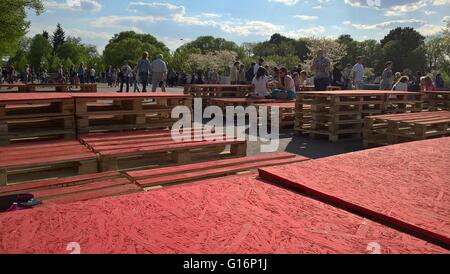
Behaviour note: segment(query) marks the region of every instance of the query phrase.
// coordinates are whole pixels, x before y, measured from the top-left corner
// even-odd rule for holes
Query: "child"
[[[394,85],[392,89],[394,91],[408,91],[408,84],[409,78],[406,76],[402,76]]]
[[[255,90],[253,95],[251,96],[254,97],[263,98],[269,96],[269,83],[267,75],[266,77],[267,72],[265,68],[264,67],[260,67],[257,71],[256,75],[255,76],[252,81],[252,85],[254,86]]]

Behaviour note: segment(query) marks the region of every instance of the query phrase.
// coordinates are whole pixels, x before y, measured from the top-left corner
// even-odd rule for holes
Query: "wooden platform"
[[[89,84],[91,83],[83,84],[65,84],[50,83],[46,84],[12,84],[14,85],[4,84],[0,85],[0,88],[6,88],[10,89],[13,88],[17,88],[17,92],[21,93],[25,92],[29,92],[33,93],[38,92],[46,92],[44,93],[53,92],[64,92],[62,93],[70,92],[97,92],[97,84]]]
[[[194,84],[190,85],[184,85],[184,93],[191,95],[194,97],[212,98],[221,97],[245,97],[252,93],[254,89],[252,85],[227,85],[219,84],[215,85],[211,84]]]
[[[14,174],[22,174],[27,173],[27,179],[29,174],[36,171],[60,169],[61,168],[72,168],[74,167],[78,169],[78,174],[85,174],[97,172],[97,158],[95,154],[86,147],[77,141],[51,141],[47,142],[38,142],[26,144],[0,146],[0,185],[4,185],[8,184],[8,176]]]
[[[266,183],[252,176],[241,175],[170,187],[148,192],[62,205],[54,205],[23,211],[0,214],[0,253],[68,254],[67,245],[73,240],[80,244],[82,254],[330,254],[363,254],[371,252],[369,243],[377,242],[380,246],[380,253],[389,254],[450,253],[446,249],[359,216],[272,184]]]
[[[279,127],[285,129],[292,129],[294,128],[295,118],[295,102],[284,103],[280,103],[274,102],[276,103],[268,103],[258,104],[254,105],[259,109],[257,110],[261,111],[261,108],[267,108],[267,113],[269,121],[270,121],[272,117],[271,114],[273,108],[278,108],[279,112],[279,117],[278,121],[279,123]]]
[[[428,112],[412,113],[387,115],[369,116],[365,118],[363,134],[363,138],[364,146],[367,147],[375,145],[387,145],[405,142],[446,136],[450,135],[450,112],[446,111],[436,111],[434,112]]]
[[[7,94],[0,94],[0,144],[7,144],[27,140],[40,140],[52,138],[75,139],[76,133],[74,118],[74,105],[72,97],[66,93],[57,94],[51,93],[31,93],[27,94],[13,93]]]
[[[424,99],[424,108],[430,111],[445,110],[450,111],[450,91],[429,91],[431,92],[426,92],[425,91],[423,101]]]
[[[260,175],[264,178],[277,183],[286,184],[321,200],[350,209],[360,213],[410,231],[424,237],[429,237],[450,247],[450,162],[448,158],[450,154],[450,137],[406,143],[335,156],[301,163],[277,167],[260,169]]]
[[[291,103],[294,101],[284,100],[271,99],[259,98],[215,98],[211,99],[211,105],[213,105],[218,106],[224,110],[225,110],[227,106],[237,107],[240,106],[246,107],[259,104],[265,104],[286,103]]]
[[[31,193],[36,198],[44,202],[42,205],[57,204],[63,204],[113,196],[118,196],[142,191],[142,189],[132,182],[125,176],[117,172],[108,172],[104,173],[99,173],[70,177],[59,179],[53,179],[38,181],[22,184],[6,186],[0,187],[0,196],[24,193]]]
[[[139,185],[144,188],[151,189],[157,186],[191,182],[202,179],[226,176],[256,169],[262,167],[289,164],[310,160],[307,158],[288,153],[281,153],[277,154],[270,154],[229,159],[204,162],[195,164],[191,164],[155,169],[144,170],[128,172],[127,175],[133,179]]]
[[[300,134],[308,134],[313,138],[324,136],[330,141],[337,141],[347,139],[360,139],[362,134],[363,118],[369,115],[391,113],[420,112],[422,109],[421,93],[386,91],[341,91],[330,91],[299,93],[297,94],[295,126],[295,131]]]
[[[95,133],[113,131],[122,131],[140,129],[167,128],[171,126],[178,119],[171,119],[171,110],[176,106],[186,106],[191,108],[192,104],[192,99],[190,95],[183,95],[163,93],[129,93],[123,93],[119,94],[115,93],[103,93],[87,94],[71,94],[75,99],[77,126],[78,134]]]
[[[122,133],[87,136],[81,136],[81,141],[99,155],[100,159],[100,167],[102,171],[119,170],[119,160],[127,160],[135,158],[143,159],[150,164],[159,164],[168,159],[171,163],[182,164],[188,163],[194,160],[196,156],[211,154],[217,158],[227,156],[223,154],[225,147],[231,145],[229,156],[246,156],[246,142],[227,138],[222,135],[216,134],[203,136],[202,140],[197,141],[193,139],[178,142],[173,140],[169,130],[151,130],[149,131],[139,131]],[[186,131],[186,137],[191,137],[192,132]]]

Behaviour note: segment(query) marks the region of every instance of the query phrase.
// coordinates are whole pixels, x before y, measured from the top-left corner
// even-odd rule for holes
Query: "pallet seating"
[[[445,110],[449,110],[450,112],[450,91],[432,91],[428,92],[424,92],[424,109],[426,109],[430,111]]]
[[[97,84],[93,84],[89,83],[85,84],[66,84],[52,83],[48,83],[46,84],[25,84],[18,86],[18,91],[20,92],[43,92],[41,91],[39,90],[46,89],[54,89],[50,91],[48,90],[42,91],[45,92],[97,92]]]
[[[27,85],[18,83],[20,84],[0,84],[0,90],[4,88],[7,89],[7,90],[9,93],[11,89],[17,89],[18,92],[28,92]]]
[[[322,92],[297,93],[296,115],[296,125],[295,129],[297,133],[308,134],[313,138],[321,136],[325,136],[331,141],[337,141],[345,139],[360,139],[362,131],[363,118],[369,115],[393,113],[418,112],[422,110],[421,94],[419,93],[386,91],[326,91]]]
[[[97,159],[96,155],[83,145],[76,141],[50,141],[48,142],[39,142],[16,145],[8,145],[0,147],[0,185],[4,185],[8,184],[8,178],[10,175],[27,174],[27,179],[32,176],[31,173],[46,170],[53,170],[63,168],[76,168],[78,174],[85,174],[97,172]]]
[[[288,153],[280,153],[278,154],[269,154],[263,155],[229,159],[212,161],[194,164],[190,164],[172,167],[127,172],[127,175],[131,178],[144,189],[152,189],[156,186],[186,182],[191,182],[202,179],[218,177],[235,174],[263,167],[287,164],[295,163],[309,160],[308,158]]]
[[[82,136],[81,141],[99,155],[100,167],[101,171],[119,170],[119,160],[142,159],[146,164],[151,163],[160,164],[169,159],[171,163],[183,164],[194,160],[194,156],[200,156],[206,154],[212,154],[216,157],[228,156],[222,154],[226,146],[230,145],[230,151],[229,155],[236,156],[246,156],[246,142],[227,137],[223,135],[215,134],[203,136],[202,140],[196,141],[192,139],[179,142],[172,140],[171,130],[151,130],[147,131],[142,131],[102,134]],[[196,131],[193,130],[186,133],[185,137],[191,139],[192,134]]]
[[[279,127],[282,128],[291,129],[294,127],[295,111],[295,102],[291,102],[289,103],[272,103],[256,104],[255,106],[259,109],[263,108],[267,108],[268,118],[270,120],[272,116],[270,114],[272,110],[272,108],[277,107],[279,110]]]
[[[0,196],[24,193],[32,193],[38,199],[42,200],[44,204],[62,204],[89,200],[98,198],[123,195],[141,191],[141,188],[132,182],[125,176],[117,172],[108,172],[104,173],[99,173],[83,175],[58,179],[52,179],[14,185],[0,187]]]
[[[216,84],[218,85],[212,84],[195,84],[191,85],[184,85],[184,93],[192,95],[194,97],[214,98],[217,97],[245,97],[249,95],[254,89],[252,85],[230,85]]]
[[[297,90],[299,92],[304,92],[315,91],[315,86],[313,85],[308,85],[304,86],[300,86]]]
[[[6,144],[17,141],[56,138],[75,139],[74,106],[72,97],[68,94],[64,93],[59,94],[51,93],[33,93],[27,94],[13,93],[7,94],[0,94],[0,144]]]
[[[271,99],[259,98],[215,98],[211,99],[211,105],[213,105],[218,106],[224,110],[225,110],[227,106],[237,107],[240,106],[246,107],[258,104],[275,103],[290,103],[294,101],[284,100]]]
[[[366,117],[365,120],[363,134],[363,142],[365,147],[368,147],[372,145],[387,145],[410,141],[421,140],[450,135],[450,112],[446,111],[437,111],[435,112],[430,112],[412,113],[372,116]]]
[[[76,118],[78,134],[95,133],[102,132],[141,129],[166,128],[172,125],[177,120],[171,118],[171,112],[174,107],[182,105],[192,107],[192,101],[191,96],[165,93],[150,93],[146,94],[142,93],[136,94],[98,93],[80,93],[71,95],[75,98],[76,112]]]

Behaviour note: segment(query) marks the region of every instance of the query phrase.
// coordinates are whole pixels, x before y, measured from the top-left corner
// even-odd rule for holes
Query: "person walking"
[[[30,67],[28,64],[25,67],[25,69],[23,79],[24,84],[28,84],[31,80],[31,76]]]
[[[151,64],[149,60],[148,59],[148,52],[144,52],[142,55],[141,61],[140,59],[136,68],[136,72],[138,75],[142,85],[142,91],[143,93],[147,92],[147,87],[151,70]]]
[[[231,69],[230,74],[230,82],[233,86],[234,85],[238,84],[239,78],[239,72],[240,64],[239,62],[235,62]]]
[[[239,69],[238,82],[238,83],[242,85],[246,84],[246,73],[244,64],[241,64]]]
[[[80,80],[80,83],[83,84],[85,83],[85,76],[86,70],[83,63],[80,63],[80,65],[78,69],[78,76]]]
[[[90,83],[95,83],[95,80],[96,72],[94,68],[95,67],[91,67],[89,71],[90,81]]]
[[[360,56],[357,58],[357,62],[354,66],[352,71],[352,75],[353,85],[356,91],[357,90],[363,90],[364,88],[364,77],[365,69],[363,65],[363,62],[364,60],[362,56]]]
[[[260,58],[253,68],[253,75],[256,75],[260,67],[264,67],[264,64],[265,60],[261,58]],[[267,67],[266,69],[265,67],[266,71],[267,73],[268,71]]]
[[[130,82],[130,75],[132,71],[131,67],[128,64],[128,62],[125,62],[121,69],[121,82],[119,92],[122,93],[124,84],[126,84],[126,90],[127,94],[129,92]]]
[[[318,91],[325,91],[330,83],[330,77],[331,63],[329,59],[325,56],[325,52],[321,49],[322,50],[318,50],[317,54],[312,63],[311,69],[314,73],[315,77],[314,78],[314,82],[315,90]]]
[[[161,86],[162,92],[166,92],[166,88],[167,70],[168,72],[167,66],[164,60],[163,59],[163,55],[159,54],[156,58],[151,64],[150,66],[152,75],[152,92],[156,92],[158,86],[161,82]]]
[[[395,76],[392,70],[393,66],[393,62],[389,61],[387,62],[386,62],[384,71],[383,72],[381,78],[380,86],[380,90],[391,90],[393,86],[394,80],[394,76]]]

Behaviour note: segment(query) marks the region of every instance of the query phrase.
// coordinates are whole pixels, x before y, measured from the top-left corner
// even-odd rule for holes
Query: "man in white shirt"
[[[161,85],[162,92],[166,92],[166,88],[164,87],[166,86],[167,72],[168,72],[166,63],[163,60],[163,55],[159,54],[155,60],[151,63],[152,79],[152,92],[156,92],[158,86],[162,81],[162,87]]]
[[[365,70],[363,64],[363,57],[361,56],[357,58],[357,62],[354,66],[352,70],[352,73],[353,85],[355,88],[355,90],[363,90],[364,88],[364,72]]]
[[[254,69],[253,74],[256,75],[258,71],[259,68],[262,67],[263,67],[265,61],[263,61],[265,60],[261,58],[257,61],[259,62],[254,66]]]

